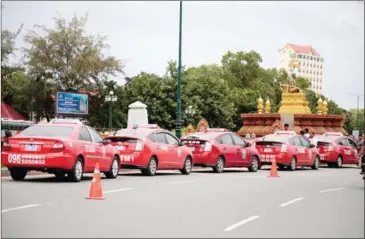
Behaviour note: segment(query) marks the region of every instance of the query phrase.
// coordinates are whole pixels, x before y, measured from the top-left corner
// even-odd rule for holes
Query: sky
[[[278,51],[288,43],[313,46],[324,59],[324,95],[331,98],[343,108],[356,108],[358,99],[350,94],[362,94],[364,90],[364,1],[346,2],[329,1],[277,2],[231,2],[227,1],[205,2],[183,1],[182,62],[189,67],[203,64],[220,63],[222,56],[228,51],[257,51],[263,58],[262,67],[276,67]],[[89,33],[104,35],[108,37],[107,43],[111,46],[108,53],[122,60],[125,65],[125,76],[132,77],[142,71],[161,75],[165,73],[168,60],[178,60],[179,12],[179,2],[132,1],[128,2],[85,1],[81,2],[71,1],[59,2],[43,1],[2,1],[2,29],[15,31],[24,23],[24,29],[17,41],[17,47],[24,46],[23,35],[36,24],[53,27],[53,17],[58,15],[67,19],[74,15],[83,16],[88,13],[89,18],[86,28]],[[119,76],[117,81],[123,83],[124,76]],[[364,107],[364,97],[360,101],[360,107]],[[20,59],[20,51],[13,59]]]

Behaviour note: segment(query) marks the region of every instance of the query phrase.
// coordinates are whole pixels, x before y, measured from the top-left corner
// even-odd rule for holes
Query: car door
[[[99,162],[100,168],[101,170],[106,171],[110,169],[111,159],[110,150],[107,150],[105,145],[104,144],[104,140],[93,128],[89,127],[88,128],[88,129],[90,133],[93,140],[94,145],[96,150],[95,149],[95,154],[97,162]]]
[[[351,147],[350,147],[346,138],[340,138],[336,143],[339,148],[339,153],[342,155],[343,159],[343,163],[349,163],[351,160]]]
[[[348,142],[351,152],[350,163],[358,163],[358,154],[356,144],[355,142],[348,138],[346,138]]]
[[[81,143],[82,150],[84,154],[84,170],[88,172],[93,170],[98,160],[96,153],[96,148],[91,136],[88,130],[85,126],[81,126],[83,127],[80,127],[79,136]]]
[[[305,157],[306,153],[305,148],[302,144],[301,140],[300,140],[299,136],[297,136],[292,139],[292,143],[295,148],[295,150],[294,154],[296,155],[297,159],[297,165],[305,165]]]
[[[182,156],[181,151],[179,148],[179,140],[175,137],[172,135],[168,133],[165,133],[165,135],[168,147],[169,163],[174,169],[182,168],[184,163],[184,159]]]
[[[158,167],[159,169],[163,169],[172,168],[172,164],[170,163],[169,158],[168,147],[166,139],[164,132],[156,132],[153,137],[154,139],[153,150],[156,155],[158,159]]]
[[[230,134],[228,133],[218,137],[216,141],[217,141],[217,145],[221,153],[224,155],[225,159],[225,166],[230,167],[234,166],[235,162],[236,164],[238,160],[237,157],[237,146],[234,145],[233,140]]]
[[[310,144],[308,140],[303,137],[299,137],[303,146],[305,150],[305,154],[303,156],[303,163],[305,163],[305,165],[313,165],[314,161],[314,155],[312,155],[312,148],[310,148]]]
[[[250,161],[252,157],[252,155],[249,155],[250,153],[247,149],[246,147],[247,143],[245,140],[238,136],[234,134],[231,134],[234,144],[236,147],[236,155],[235,157],[237,161],[238,166],[246,166],[250,165]]]

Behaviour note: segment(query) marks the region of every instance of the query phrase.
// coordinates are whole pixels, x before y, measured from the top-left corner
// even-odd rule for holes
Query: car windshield
[[[268,136],[264,136],[260,141],[266,141],[275,142],[279,142],[283,143],[287,141],[287,137],[280,136],[274,135],[266,135]]]
[[[24,130],[18,134],[19,136],[48,137],[69,137],[72,133],[74,129],[75,128],[70,126],[48,125],[34,125]]]
[[[139,138],[143,138],[147,136],[151,131],[144,130],[132,129],[124,129],[117,131],[115,135],[113,136],[121,136],[128,137]]]

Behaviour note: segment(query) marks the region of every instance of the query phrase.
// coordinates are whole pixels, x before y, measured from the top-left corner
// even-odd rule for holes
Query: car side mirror
[[[247,142],[245,147],[250,147],[252,144],[248,142]]]
[[[339,142],[338,145],[343,146],[343,143],[341,142]]]
[[[179,141],[178,146],[182,146],[185,145],[181,142],[183,141]]]
[[[314,144],[310,144],[309,148],[315,148],[316,146]]]

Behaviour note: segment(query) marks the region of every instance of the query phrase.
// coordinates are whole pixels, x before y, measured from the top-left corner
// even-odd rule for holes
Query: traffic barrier
[[[101,178],[99,166],[99,163],[97,163],[95,167],[94,174],[89,194],[90,195],[86,198],[88,199],[101,200],[105,199],[105,197],[103,197],[102,191]]]
[[[276,161],[274,158],[272,161],[272,164],[269,177],[279,177],[278,174]]]

